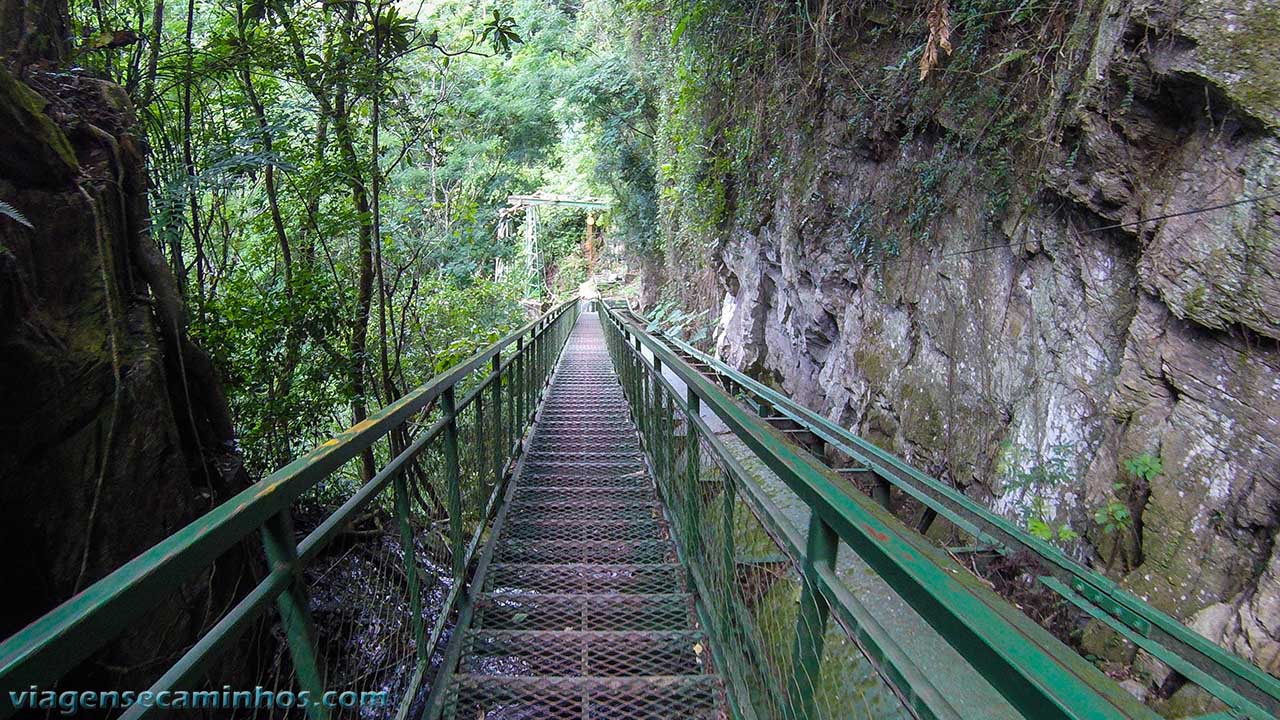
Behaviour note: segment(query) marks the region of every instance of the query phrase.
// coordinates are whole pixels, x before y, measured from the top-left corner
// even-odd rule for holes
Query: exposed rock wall
[[[1271,41],[1280,36],[1280,14],[1272,3],[1193,0],[1182,3],[1110,1],[1081,12],[1075,64],[1058,68],[1057,85],[1018,100],[1039,105],[1036,122],[1013,127],[1025,152],[1015,156],[1014,199],[992,210],[991,151],[955,142],[973,118],[950,102],[909,105],[898,116],[865,118],[871,77],[922,40],[922,34],[889,37],[885,7],[864,3],[852,23],[843,62],[867,70],[860,88],[847,79],[829,81],[757,133],[776,139],[777,175],[758,165],[737,183],[764,186],[762,199],[710,234],[722,298],[717,351],[730,362],[776,382],[794,397],[1015,518],[1043,521],[1072,553],[1123,578],[1124,586],[1267,669],[1280,675],[1280,233],[1280,197],[1133,225],[1142,219],[1280,193],[1280,67]],[[927,203],[932,220],[896,235],[889,252],[883,234]],[[1148,483],[1124,467],[1126,459],[1158,457],[1163,470]],[[1118,502],[1133,518],[1109,532],[1094,514]],[[987,48],[988,66],[1013,55],[1010,47]],[[668,265],[678,280],[689,264],[679,257]],[[901,117],[910,112],[918,130],[905,134]],[[1088,641],[1107,651],[1104,637]]]
[[[129,101],[120,87],[85,77],[29,70],[21,83],[0,67],[0,199],[18,213],[0,213],[0,438],[0,547],[7,589],[0,600],[0,637],[5,637],[181,527],[246,485],[225,405],[206,356],[187,339],[180,298],[171,275],[149,236],[145,172]],[[122,643],[102,655],[84,677],[142,686],[227,604],[249,569],[245,554],[233,553],[213,573],[183,592],[185,602],[168,601]]]

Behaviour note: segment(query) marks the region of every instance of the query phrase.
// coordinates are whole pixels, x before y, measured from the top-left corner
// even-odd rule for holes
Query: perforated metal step
[[[522,564],[496,564],[491,566],[486,588],[491,593],[534,593],[557,594],[581,593],[668,594],[681,592],[681,566],[672,564],[566,564],[544,565]]]
[[[724,718],[723,688],[713,665],[707,637],[698,626],[694,595],[689,593],[621,391],[611,365],[596,315],[583,314],[566,348],[530,441],[520,475],[515,478],[475,611],[446,700],[446,718],[627,719]]]
[[[458,718],[565,720],[664,720],[719,717],[722,690],[719,678],[714,676],[592,677],[498,677],[483,675],[460,675],[451,689],[451,704]]]
[[[553,631],[485,631],[469,632],[461,671],[467,674],[484,674],[508,676],[535,676],[616,677],[669,675],[700,675],[706,670],[703,658],[707,640],[700,632],[680,631],[589,631],[575,632]]]

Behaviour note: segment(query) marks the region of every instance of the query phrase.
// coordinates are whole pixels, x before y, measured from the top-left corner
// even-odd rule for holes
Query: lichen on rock
[[[974,51],[976,83],[956,74],[918,86],[896,81],[894,62],[920,42],[907,23],[876,21],[876,10],[851,9],[840,72],[815,81],[792,65],[742,84],[744,96],[802,97],[757,135],[775,138],[738,182],[755,185],[757,195],[733,210],[734,222],[705,238],[720,276],[718,353],[737,368],[776,379],[790,395],[1008,515],[1021,519],[1032,502],[1052,523],[1080,532],[1064,549],[1116,577],[1122,586],[1276,675],[1280,630],[1277,540],[1280,512],[1280,199],[1264,197],[1280,189],[1280,60],[1273,46],[1280,12],[1268,2],[1090,2],[1071,27],[1041,85],[998,82],[1028,53],[994,29]],[[1139,660],[1150,701],[1207,707],[1194,692],[1165,684],[1169,669]],[[1135,650],[1097,626],[1084,635],[1086,651],[1131,664]],[[1009,447],[1018,448],[1012,473],[1025,477],[1062,455],[1052,481],[1014,487],[1000,471]],[[1105,529],[1094,514],[1110,502],[1121,502],[1133,520],[1125,527]],[[1159,458],[1163,471],[1151,480],[1133,477],[1124,462],[1140,456]],[[1041,38],[1063,21],[1049,17]]]

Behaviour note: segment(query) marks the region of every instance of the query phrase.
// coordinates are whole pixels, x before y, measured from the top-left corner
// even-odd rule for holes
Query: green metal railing
[[[276,605],[275,628],[283,640],[274,665],[259,678],[321,699],[326,689],[396,687],[397,717],[406,717],[419,696],[434,651],[459,605],[466,579],[556,360],[578,316],[577,300],[563,304],[425,384],[232,498],[4,641],[0,653],[0,719],[14,713],[7,690],[46,689],[143,620],[151,608],[180,597],[183,586],[198,580],[224,555],[259,536],[265,557],[265,576],[217,619],[215,624],[150,686],[153,693],[221,686],[211,674],[235,675],[219,663],[252,627],[260,629],[270,605]],[[395,523],[376,534],[384,557],[370,562],[356,584],[367,585],[363,601],[377,607],[340,609],[324,627],[312,622],[310,589],[339,563],[318,564],[353,524],[372,517]],[[377,667],[357,675],[342,669],[343,656],[358,650],[379,632]],[[300,541],[294,527],[299,502],[331,508],[341,500],[341,506],[325,514]],[[385,461],[370,481],[362,482],[351,461],[371,449]],[[136,705],[123,714],[127,719],[153,715],[160,707]],[[311,718],[327,718],[332,713],[319,701],[306,708]]]
[[[1280,716],[1280,680],[1214,643],[1120,587],[1109,578],[1074,561],[1056,547],[1034,536],[956,490],[771,388],[748,377],[677,338],[659,334],[659,340],[695,362],[755,407],[758,415],[783,419],[812,434],[848,466],[841,473],[863,480],[880,506],[893,510],[891,488],[924,507],[914,529],[926,533],[937,520],[945,521],[970,538],[974,545],[1004,554],[1026,553],[1039,560],[1042,573],[1039,582],[1218,699],[1239,716],[1261,720]]]
[[[861,655],[913,715],[924,718],[990,717],[980,709],[954,706],[936,678],[928,677],[876,619],[878,608],[865,605],[851,593],[840,570],[842,553],[854,553],[1021,716],[1040,718],[1156,718],[1155,714],[948,557],[832,471],[793,445],[624,315],[601,303],[606,336],[693,586],[738,718],[851,718],[873,693],[848,678]],[[728,443],[739,443],[809,509],[807,534],[795,526],[761,486],[760,471],[747,468]],[[714,433],[709,424],[712,419],[726,428]]]

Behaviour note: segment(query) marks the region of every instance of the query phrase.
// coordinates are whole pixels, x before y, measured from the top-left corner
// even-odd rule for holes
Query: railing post
[[[526,395],[528,388],[528,384],[526,376],[526,357],[524,337],[522,335],[517,341],[516,372],[517,403],[516,412],[516,423],[514,429],[513,445],[521,441],[526,420]]]
[[[493,433],[492,444],[493,448],[492,465],[493,479],[496,488],[502,477],[502,468],[505,450],[502,446],[503,438],[501,390],[501,355],[500,351],[493,356],[491,363],[493,375],[492,385],[493,425],[492,429]]]
[[[662,362],[655,354],[653,358],[653,372],[649,377],[649,393],[647,397],[651,410],[649,417],[650,453],[653,457],[655,472],[660,476],[665,474],[661,437],[662,439],[662,397],[660,389],[660,378],[662,374]]]
[[[483,483],[483,477],[487,474],[486,463],[485,418],[485,401],[483,392],[477,392],[473,401],[475,406],[475,417],[472,426],[472,440],[467,443],[474,458],[475,483]]]
[[[548,324],[542,333],[539,338],[539,350],[538,354],[539,362],[538,385],[538,392],[539,404],[545,392],[546,381],[549,375],[549,371],[551,339],[554,337],[554,328]]]
[[[545,346],[542,333],[542,327],[538,327],[532,338],[532,346],[530,350],[530,402],[528,408],[530,416],[535,415],[541,393],[542,355]]]
[[[410,506],[406,477],[404,470],[396,473],[393,483],[395,509],[399,525],[411,618],[411,624],[416,650],[420,663],[424,664],[430,661],[430,649],[426,647],[426,639],[421,610],[421,603],[415,541],[411,523]]]
[[[542,343],[539,329],[532,338],[532,345],[530,349],[529,374],[529,401],[526,407],[527,418],[535,414],[540,391],[539,377],[541,370],[540,356],[542,348]]]
[[[662,472],[669,483],[674,482],[675,472],[675,450],[674,446],[675,414],[676,403],[674,397],[661,385],[660,378],[656,386],[659,398],[659,412],[660,422],[659,426],[662,461]]]
[[[277,596],[277,605],[286,636],[299,687],[318,700],[323,694],[323,680],[316,654],[315,635],[309,612],[301,565],[297,553],[291,517],[286,508],[270,518],[262,527],[262,541],[269,568],[282,564],[290,566],[293,576],[289,588]],[[331,715],[321,702],[314,702],[307,708],[309,716],[315,720],[325,720]]]
[[[655,354],[652,360],[653,372],[648,376],[649,382],[648,394],[646,399],[651,412],[649,416],[649,427],[651,450],[655,455],[656,464],[661,470],[660,433],[661,411],[660,379],[663,367],[661,361]]]
[[[807,720],[813,716],[817,681],[820,675],[826,627],[830,608],[826,599],[819,589],[817,567],[833,568],[838,548],[838,538],[834,529],[820,518],[817,512],[812,512],[809,527],[806,554],[802,575],[803,586],[799,606],[790,682],[788,688],[787,707],[793,720]]]
[[[653,431],[655,411],[652,391],[654,380],[653,373],[649,372],[642,364],[641,383],[641,406],[642,410],[641,427],[646,449],[649,453],[653,453]]]
[[[736,587],[737,583],[736,570],[736,545],[734,536],[735,524],[735,508],[736,504],[735,487],[731,477],[726,472],[722,486],[722,524],[721,531],[723,536],[722,561],[725,575],[724,581],[728,587]],[[732,609],[727,602],[723,608],[722,626],[726,628],[731,627]]]
[[[450,540],[453,554],[453,577],[460,582],[465,572],[465,544],[464,546],[461,490],[456,412],[454,388],[449,386],[442,394],[442,410],[447,418],[443,433],[447,479]]]
[[[647,443],[646,432],[646,414],[644,394],[647,372],[643,362],[643,356],[640,343],[638,338],[632,338],[634,348],[635,380],[634,378],[635,392],[636,419],[642,443]],[[624,346],[628,343],[624,337]]]
[[[635,391],[635,380],[636,376],[634,355],[630,352],[624,339],[620,335],[615,338],[615,344],[618,348],[619,356],[623,358],[623,365],[625,369],[624,379],[628,403],[632,411],[633,417],[636,415],[637,399]]]
[[[536,410],[541,391],[542,355],[545,346],[543,332],[545,325],[540,323],[532,337],[532,342],[530,366],[530,397],[529,414],[533,415]]]
[[[686,498],[683,504],[688,508],[695,509],[701,507],[706,499],[702,491],[700,445],[692,418],[700,413],[700,398],[694,393],[693,388],[686,386],[686,401],[688,409],[688,421],[686,425],[685,447],[686,451],[686,472],[688,488]],[[687,555],[701,552],[703,546],[700,517],[689,516],[685,529],[689,534]],[[686,566],[686,573],[692,587],[692,570]]]

